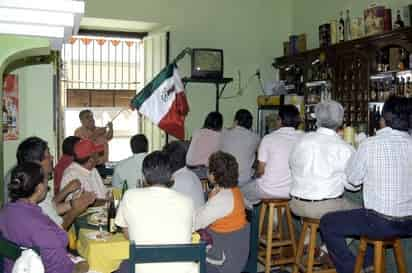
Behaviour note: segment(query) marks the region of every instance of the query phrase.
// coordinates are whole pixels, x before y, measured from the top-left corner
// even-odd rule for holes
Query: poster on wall
[[[18,119],[19,107],[18,84],[17,75],[5,75],[3,83],[3,124],[3,137],[4,141],[17,140],[19,135],[19,128]]]

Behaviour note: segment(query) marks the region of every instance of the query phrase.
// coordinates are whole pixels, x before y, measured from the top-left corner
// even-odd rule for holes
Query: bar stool
[[[407,271],[402,248],[400,238],[380,239],[370,239],[367,237],[361,237],[359,249],[359,253],[356,259],[354,273],[360,273],[364,263],[364,258],[366,253],[367,245],[372,244],[374,248],[374,273],[384,273],[386,265],[385,260],[385,253],[386,247],[393,247],[396,262],[398,271],[398,273],[407,273]]]
[[[320,268],[314,268],[315,262],[315,252],[317,237],[317,232],[319,228],[320,219],[303,218],[303,227],[301,232],[297,250],[295,264],[294,263],[293,273],[297,273],[300,271],[310,273],[316,272],[321,273],[336,273],[336,270],[333,268],[327,268],[326,269],[324,265],[320,265]],[[308,253],[306,265],[304,259],[304,243],[306,234],[310,234],[309,249],[309,253]]]
[[[293,224],[290,209],[288,203],[289,200],[283,199],[263,199],[259,219],[259,253],[258,258],[259,262],[265,265],[265,273],[269,273],[272,265],[284,265],[293,263],[295,259],[296,248],[296,244]],[[289,238],[285,238],[285,233],[282,226],[283,220],[282,210],[284,209],[286,216],[286,220]],[[267,215],[267,229],[266,234],[263,234],[263,228],[264,220]],[[274,227],[274,218],[275,208],[277,213],[277,227],[275,231]],[[292,247],[292,254],[288,255],[286,249]]]

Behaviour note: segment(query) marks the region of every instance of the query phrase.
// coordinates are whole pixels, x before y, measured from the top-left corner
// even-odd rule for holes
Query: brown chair
[[[258,258],[259,262],[265,265],[265,273],[269,273],[272,267],[270,266],[290,264],[294,263],[296,250],[296,245],[294,229],[292,218],[288,202],[290,200],[282,199],[263,199],[259,219],[259,251]],[[283,229],[283,209],[285,213],[287,228],[287,232]],[[277,227],[274,228],[274,218],[275,208],[277,213]],[[263,225],[265,221],[267,217],[267,228],[266,232],[263,232]]]
[[[296,258],[293,270],[293,273],[304,272],[311,273],[315,272],[322,273],[336,273],[336,269],[317,263],[315,268],[315,252],[317,237],[317,232],[319,228],[319,219],[303,218],[303,225],[300,237],[296,254]],[[310,239],[309,243],[308,256],[304,255],[304,243],[306,234],[310,234]],[[305,256],[308,257],[305,262]]]
[[[383,239],[370,239],[367,237],[361,237],[358,256],[357,255],[355,266],[354,273],[360,273],[362,269],[364,262],[364,258],[366,253],[367,245],[369,244],[373,245],[374,249],[374,273],[384,273],[386,265],[385,260],[385,251],[387,247],[393,247],[396,262],[398,271],[398,273],[407,273],[407,271],[402,248],[400,238]]]

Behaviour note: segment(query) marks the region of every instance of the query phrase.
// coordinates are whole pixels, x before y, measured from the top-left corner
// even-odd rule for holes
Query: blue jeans
[[[338,273],[353,273],[356,258],[347,245],[345,239],[347,237],[352,237],[367,236],[372,239],[381,239],[391,237],[403,237],[412,236],[412,220],[404,221],[394,221],[388,220],[378,215],[374,212],[370,210],[361,208],[347,211],[341,211],[329,213],[322,217],[320,223],[320,231],[323,240],[326,244],[330,257],[334,263]],[[373,264],[373,250],[371,246],[368,246],[366,254],[364,268]]]

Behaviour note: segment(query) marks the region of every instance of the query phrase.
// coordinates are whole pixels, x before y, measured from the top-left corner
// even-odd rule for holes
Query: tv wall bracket
[[[185,87],[189,83],[205,83],[214,84],[216,88],[216,111],[219,112],[219,102],[228,83],[232,82],[233,78],[210,79],[183,77],[182,81]]]

